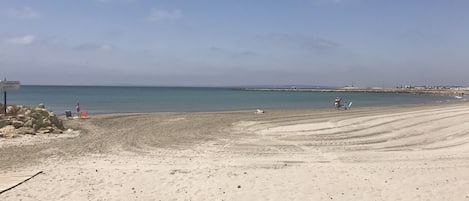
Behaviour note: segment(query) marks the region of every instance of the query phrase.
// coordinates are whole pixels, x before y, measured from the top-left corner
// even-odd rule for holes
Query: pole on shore
[[[7,93],[5,89],[4,94],[4,113],[6,117],[7,111]]]
[[[4,114],[6,117],[7,113],[7,93],[5,89],[4,90],[4,107],[3,105],[4,110]],[[6,78],[5,76],[4,81],[6,84]]]

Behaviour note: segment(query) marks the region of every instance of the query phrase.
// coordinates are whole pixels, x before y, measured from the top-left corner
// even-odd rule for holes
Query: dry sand
[[[310,110],[267,111],[263,114],[255,114],[251,111],[204,113],[166,113],[91,115],[89,119],[68,121],[67,125],[74,128],[82,128],[80,134],[33,143],[27,139],[23,142],[0,147],[0,173],[6,172],[39,170],[43,173],[15,188],[0,195],[0,200],[348,200],[469,200],[469,103],[371,108],[354,108],[348,111],[337,111],[332,109]]]

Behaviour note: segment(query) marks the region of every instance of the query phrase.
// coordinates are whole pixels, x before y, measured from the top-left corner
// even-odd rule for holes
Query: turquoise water
[[[168,87],[121,87],[99,86],[22,86],[20,90],[8,92],[8,104],[35,105],[43,102],[47,108],[57,113],[62,113],[66,110],[75,111],[76,102],[80,102],[81,110],[93,113],[147,112],[206,111],[216,111],[260,109],[300,109],[323,108],[332,108],[335,97],[340,97],[346,102],[353,101],[353,107],[385,106],[392,105],[434,103],[450,101],[455,98],[448,96],[430,96],[406,94],[362,93],[303,92],[244,91],[227,88]]]

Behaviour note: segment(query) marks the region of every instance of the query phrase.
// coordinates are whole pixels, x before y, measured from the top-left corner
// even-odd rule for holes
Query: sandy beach
[[[467,102],[446,104],[366,108],[353,108],[347,111],[330,109],[267,111],[261,115],[250,111],[171,113],[89,115],[88,119],[67,120],[66,125],[80,132],[46,136],[32,136],[15,139],[0,139],[0,173],[28,171],[39,171],[43,172],[32,179],[0,195],[1,200],[324,200],[469,200],[469,106]]]

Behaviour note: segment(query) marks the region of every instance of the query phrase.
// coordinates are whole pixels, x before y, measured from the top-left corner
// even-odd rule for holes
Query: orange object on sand
[[[80,118],[87,118],[87,112],[81,112],[80,114]]]

